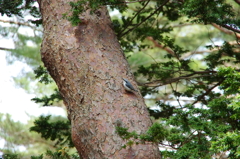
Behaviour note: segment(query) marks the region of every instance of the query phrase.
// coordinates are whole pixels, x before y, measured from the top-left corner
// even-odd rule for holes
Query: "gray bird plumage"
[[[122,77],[123,81],[123,85],[126,90],[131,92],[136,91],[137,93],[137,91],[127,79],[123,78]]]

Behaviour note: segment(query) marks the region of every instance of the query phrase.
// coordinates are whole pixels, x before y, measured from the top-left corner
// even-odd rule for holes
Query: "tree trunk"
[[[157,144],[149,143],[129,146],[125,149],[121,148],[126,142],[116,132],[116,126],[128,127],[130,131],[135,131],[140,134],[145,132],[148,128],[152,124],[143,99],[139,92],[135,93],[129,93],[125,91],[122,85],[122,77],[129,79],[136,89],[137,86],[129,69],[128,64],[115,34],[111,27],[111,21],[106,7],[102,7],[94,13],[90,13],[89,9],[79,16],[82,22],[77,26],[73,27],[68,20],[62,19],[62,14],[70,11],[69,0],[38,0],[43,18],[44,36],[42,44],[41,53],[42,59],[50,74],[57,84],[67,108],[68,116],[71,121],[72,127],[72,139],[78,152],[82,158],[102,159],[107,158],[112,158],[116,159],[121,158],[147,158],[151,159],[156,158],[160,158],[160,155]]]

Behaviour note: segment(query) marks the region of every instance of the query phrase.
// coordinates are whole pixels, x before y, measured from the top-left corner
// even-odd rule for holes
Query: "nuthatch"
[[[137,93],[137,91],[128,80],[123,78],[123,85],[125,89],[126,90],[130,92],[136,91]]]

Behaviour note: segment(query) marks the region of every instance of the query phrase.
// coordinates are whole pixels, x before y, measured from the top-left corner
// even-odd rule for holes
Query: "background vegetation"
[[[150,112],[152,119],[155,123],[146,134],[139,135],[134,132],[128,132],[126,127],[117,130],[122,137],[129,141],[127,147],[137,142],[132,138],[139,138],[142,142],[146,141],[158,142],[163,158],[219,158],[223,157],[234,158],[240,158],[240,135],[239,131],[240,125],[240,112],[239,89],[240,83],[239,64],[240,60],[239,45],[240,30],[239,25],[239,1],[185,0],[133,1],[111,0],[107,1],[91,0],[90,5],[92,11],[96,11],[99,6],[107,5],[111,14],[112,25],[130,64]],[[27,91],[37,93],[33,100],[44,105],[57,105],[62,106],[61,98],[55,85],[40,62],[40,56],[39,49],[42,35],[41,24],[41,19],[34,0],[16,1],[0,0],[0,13],[10,18],[4,22],[11,23],[10,27],[0,26],[0,35],[5,38],[13,38],[15,49],[0,48],[9,52],[8,59],[9,63],[19,60],[25,62],[33,69],[41,84],[34,82],[34,71],[25,72],[20,76],[14,78],[16,83]],[[22,145],[32,145],[28,148],[29,154],[33,154],[32,150],[39,144],[35,155],[39,158],[47,156],[68,158],[71,153],[67,151],[73,147],[70,136],[70,122],[66,119],[59,119],[59,117],[42,116],[26,125],[19,123],[12,122],[8,115],[1,115],[2,124],[0,136],[13,146]],[[62,16],[76,25],[79,23],[77,15],[83,11],[82,4],[87,2],[83,0],[76,3],[70,3],[72,10]],[[27,36],[19,33],[19,27],[27,27],[33,31],[33,36]],[[23,132],[23,143],[11,133],[19,131]],[[7,154],[14,153],[13,148],[8,145],[7,149],[0,150]],[[37,134],[32,132],[38,132],[43,139],[39,137],[37,141],[28,140]],[[27,156],[27,153],[19,153],[20,157]],[[27,131],[31,123],[35,123],[30,128],[31,132]],[[69,16],[72,11],[74,16]],[[49,149],[45,154],[44,150]],[[4,124],[5,122],[13,124]]]

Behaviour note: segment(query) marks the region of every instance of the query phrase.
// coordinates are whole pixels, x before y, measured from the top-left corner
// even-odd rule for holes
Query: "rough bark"
[[[81,22],[78,26],[74,27],[66,20],[62,19],[62,14],[70,10],[69,2],[66,0],[38,0],[43,19],[44,35],[41,51],[42,59],[49,72],[57,84],[62,96],[68,112],[68,116],[71,121],[72,127],[72,138],[76,148],[82,158],[102,159],[105,158],[138,158],[160,158],[159,150],[157,145],[150,143],[134,145],[125,149],[120,148],[126,143],[116,132],[116,126],[128,127],[130,131],[134,130],[138,133],[144,133],[151,124],[151,121],[142,97],[139,92],[134,94],[125,92],[122,83],[122,77],[129,79],[135,87],[137,87],[132,75],[129,70],[128,64],[122,51],[119,43],[111,27],[111,20],[105,7],[98,9],[95,13],[91,14],[89,9],[80,16]]]

